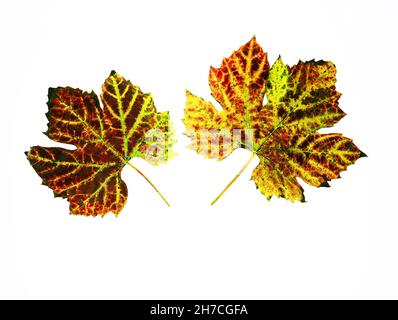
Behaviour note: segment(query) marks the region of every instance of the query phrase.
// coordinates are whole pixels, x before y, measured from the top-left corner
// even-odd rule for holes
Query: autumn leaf
[[[58,147],[48,147],[34,146],[26,154],[30,163],[46,185],[54,191],[54,196],[66,198],[70,203],[70,214],[93,216],[103,216],[110,211],[118,215],[125,205],[127,198],[127,187],[121,176],[121,171],[126,164],[133,168],[146,179],[168,205],[168,202],[147,177],[128,161],[135,157],[140,157],[154,164],[167,161],[172,152],[171,147],[173,143],[172,131],[169,127],[169,112],[157,112],[151,95],[143,93],[139,88],[113,71],[102,86],[101,100],[104,108],[101,108],[96,94],[69,87],[50,88],[48,95],[48,130],[44,133],[54,141],[75,145],[76,149],[70,150]]]
[[[321,134],[318,129],[334,126],[345,114],[337,105],[341,94],[335,90],[336,70],[334,63],[323,61],[315,61],[301,62],[291,67],[285,64],[279,56],[270,69],[267,55],[253,37],[250,41],[223,61],[220,68],[210,67],[209,82],[212,95],[223,107],[220,111],[211,104],[187,91],[184,121],[186,128],[185,134],[192,139],[190,147],[206,157],[221,160],[228,156],[237,148],[245,148],[253,153],[245,165],[212,203],[213,205],[239,176],[257,155],[259,163],[252,173],[252,180],[268,200],[273,196],[285,198],[292,201],[305,201],[303,189],[297,180],[298,177],[308,184],[316,187],[328,186],[328,181],[339,177],[341,172],[365,154],[360,151],[350,139],[338,134]],[[265,95],[268,101],[263,105]]]

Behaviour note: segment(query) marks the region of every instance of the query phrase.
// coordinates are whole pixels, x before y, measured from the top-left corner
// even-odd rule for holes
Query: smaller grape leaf
[[[152,96],[144,93],[139,88],[113,71],[102,86],[101,98],[104,108],[100,107],[98,97],[93,91],[89,93],[69,87],[50,88],[48,94],[48,130],[44,133],[54,141],[73,145],[77,148],[73,150],[56,147],[33,146],[26,154],[31,165],[46,185],[52,189],[55,197],[64,197],[70,202],[70,214],[92,216],[103,216],[109,212],[118,215],[126,203],[128,191],[125,183],[121,177],[121,171],[126,164],[132,167],[147,180],[167,204],[169,203],[145,175],[128,161],[135,157],[140,157],[155,165],[168,160],[172,155],[173,133],[168,112],[157,112]]]
[[[268,200],[273,196],[285,198],[292,201],[305,201],[303,189],[297,180],[298,177],[308,184],[316,187],[329,186],[328,181],[339,177],[341,171],[345,170],[359,158],[366,155],[357,148],[352,140],[339,134],[322,134],[317,131],[322,128],[331,127],[346,115],[337,105],[341,94],[336,89],[336,68],[332,62],[313,60],[299,63],[291,67],[285,64],[280,56],[270,68],[267,55],[253,37],[249,42],[242,46],[228,58],[224,58],[220,68],[210,67],[209,82],[212,95],[222,107],[220,111],[211,104],[187,91],[185,113],[183,121],[186,127],[185,134],[192,139],[189,147],[208,158],[223,160],[237,148],[244,148],[252,152],[250,159],[233,179],[212,203],[213,205],[239,176],[252,160],[257,156],[260,162],[252,174],[252,180]],[[266,95],[267,103],[262,104]]]

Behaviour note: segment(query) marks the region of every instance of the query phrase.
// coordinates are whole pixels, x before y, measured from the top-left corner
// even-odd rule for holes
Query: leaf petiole
[[[251,156],[245,164],[241,169],[235,176],[222,191],[211,203],[211,205],[214,205],[219,199],[229,188],[239,177],[244,171],[255,157],[256,155],[257,154],[253,152]]]
[[[129,162],[127,162],[127,164],[139,173],[153,188],[163,200],[170,208],[170,204],[169,203],[159,190],[157,188],[139,169]]]

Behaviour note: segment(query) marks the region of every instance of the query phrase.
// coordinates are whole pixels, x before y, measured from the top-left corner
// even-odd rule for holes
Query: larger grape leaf
[[[328,181],[339,177],[340,173],[365,154],[359,150],[351,140],[339,134],[318,134],[319,129],[334,126],[345,114],[338,106],[340,93],[336,91],[336,68],[332,62],[316,61],[301,62],[291,67],[285,64],[279,56],[270,69],[267,55],[253,37],[250,41],[223,61],[220,68],[210,67],[209,82],[212,95],[222,106],[221,110],[216,109],[213,104],[198,97],[187,91],[184,121],[186,128],[185,134],[192,139],[190,147],[208,158],[223,159],[240,147],[250,150],[252,155],[248,163],[257,155],[259,163],[252,173],[252,177],[258,189],[269,199],[273,196],[281,197],[294,201],[304,201],[303,189],[297,180],[298,176],[312,186],[328,186]],[[246,167],[248,162],[215,200],[213,204],[236,179]],[[267,103],[262,104],[266,95]]]
[[[126,203],[128,190],[120,175],[126,163],[138,171],[155,189],[167,203],[165,199],[149,180],[135,167],[128,161],[135,157],[140,157],[154,164],[165,161],[170,157],[173,141],[168,112],[157,112],[151,95],[143,93],[139,88],[113,71],[102,86],[101,98],[104,108],[101,108],[96,94],[69,87],[50,88],[48,95],[48,130],[44,133],[54,141],[75,145],[76,149],[70,150],[58,147],[48,147],[34,146],[26,154],[31,164],[46,185],[53,190],[55,196],[67,198],[70,203],[70,213],[78,215],[103,216],[110,211],[118,215]]]

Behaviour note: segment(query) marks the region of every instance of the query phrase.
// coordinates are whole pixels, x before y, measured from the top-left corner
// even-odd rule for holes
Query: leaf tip
[[[325,181],[318,186],[319,187],[324,187],[329,188],[330,187],[330,183],[329,185],[328,181],[325,180]]]
[[[193,96],[192,92],[191,92],[187,89],[185,89],[185,93],[187,98]]]
[[[57,92],[60,87],[56,88],[52,87],[49,87],[48,90],[48,100],[47,102],[48,110],[45,114],[46,117],[49,121],[50,119],[50,112],[54,105],[54,100],[58,97]]]
[[[49,87],[48,90],[48,98],[51,99],[49,98],[54,98],[56,94],[56,92],[58,88],[53,87]]]
[[[283,63],[281,55],[278,55],[277,59],[275,60],[274,64],[279,64],[284,65],[284,63]]]
[[[211,83],[217,80],[214,79],[217,79],[217,73],[218,69],[212,66],[210,66],[209,71],[209,82]]]

